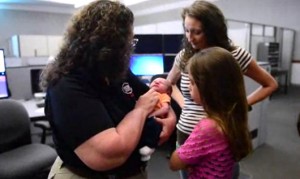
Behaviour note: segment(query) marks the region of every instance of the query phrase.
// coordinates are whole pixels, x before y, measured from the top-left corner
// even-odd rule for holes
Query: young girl
[[[200,120],[189,137],[182,146],[177,149],[172,155],[170,161],[170,168],[173,170],[187,169],[189,178],[191,179],[210,178],[223,178],[232,179],[233,166],[235,162],[240,160],[251,152],[252,148],[251,140],[249,134],[247,116],[248,107],[245,90],[242,71],[237,63],[231,53],[224,49],[219,47],[212,47],[203,50],[197,53],[190,59],[189,68],[189,73],[190,83],[189,88],[192,100],[196,103],[202,105],[207,114],[207,118]]]

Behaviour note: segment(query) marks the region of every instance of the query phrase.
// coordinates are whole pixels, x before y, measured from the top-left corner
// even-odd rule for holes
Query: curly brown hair
[[[91,74],[103,79],[106,78],[111,81],[122,78],[126,73],[128,68],[130,56],[132,52],[132,47],[130,41],[133,35],[133,26],[134,16],[131,10],[119,2],[104,0],[96,0],[85,7],[78,12],[74,14],[69,23],[66,31],[64,35],[64,41],[60,50],[53,63],[50,63],[42,73],[41,85],[44,89],[50,85],[55,83],[64,75],[75,69],[83,68],[91,73]]]
[[[227,27],[224,15],[219,8],[215,5],[209,2],[202,0],[196,0],[193,4],[186,8],[184,8],[181,15],[184,22],[186,16],[188,16],[196,19],[202,23],[202,30],[207,40],[208,46],[218,46],[231,51],[235,48],[232,44],[227,34]],[[181,60],[180,66],[183,71],[188,61],[198,50],[194,49],[188,41],[185,35],[184,37],[182,46],[184,47],[183,61]],[[183,26],[184,29],[184,23]]]

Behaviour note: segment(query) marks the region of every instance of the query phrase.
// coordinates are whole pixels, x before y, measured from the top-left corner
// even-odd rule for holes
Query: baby
[[[150,87],[151,88],[160,93],[160,97],[159,101],[156,106],[155,110],[148,116],[153,117],[161,117],[166,116],[170,108],[171,95],[172,91],[171,83],[167,80],[163,78],[157,78],[151,82]],[[148,161],[150,158],[155,149],[153,148],[157,147],[160,133],[161,131],[161,126],[154,120],[150,120],[152,119],[146,121],[145,127],[143,133],[147,136],[146,140],[142,142],[142,147],[139,151],[142,156],[141,160],[144,161]],[[154,136],[156,137],[151,137]]]
[[[160,93],[159,100],[159,101],[156,106],[155,111],[149,116],[156,116],[158,117],[165,116],[168,112],[170,108],[170,103],[171,99],[170,94],[171,96],[172,90],[171,83],[167,80],[163,78],[157,78],[151,82],[150,87],[151,88]]]

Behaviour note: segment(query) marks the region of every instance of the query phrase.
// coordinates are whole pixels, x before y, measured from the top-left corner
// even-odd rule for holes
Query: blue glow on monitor
[[[9,93],[7,81],[6,72],[5,63],[4,54],[4,50],[2,49],[0,49],[0,99],[4,98],[8,98],[10,94]]]
[[[133,54],[131,57],[130,64],[130,68],[132,72],[136,75],[142,76],[143,75],[147,76],[150,75],[160,74],[164,73],[164,68],[163,55],[161,54]]]
[[[4,53],[4,50],[2,49],[0,49],[0,73],[4,75],[5,69]]]

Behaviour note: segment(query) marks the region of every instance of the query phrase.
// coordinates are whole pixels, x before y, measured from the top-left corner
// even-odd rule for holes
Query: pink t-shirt
[[[196,126],[186,141],[177,151],[180,158],[182,160],[189,166],[189,179],[199,179],[203,178],[208,179],[213,179],[217,178],[224,179],[231,179],[232,177],[233,166],[235,162],[233,158],[233,154],[229,148],[229,143],[223,132],[220,131],[216,122],[210,119],[202,119]]]

